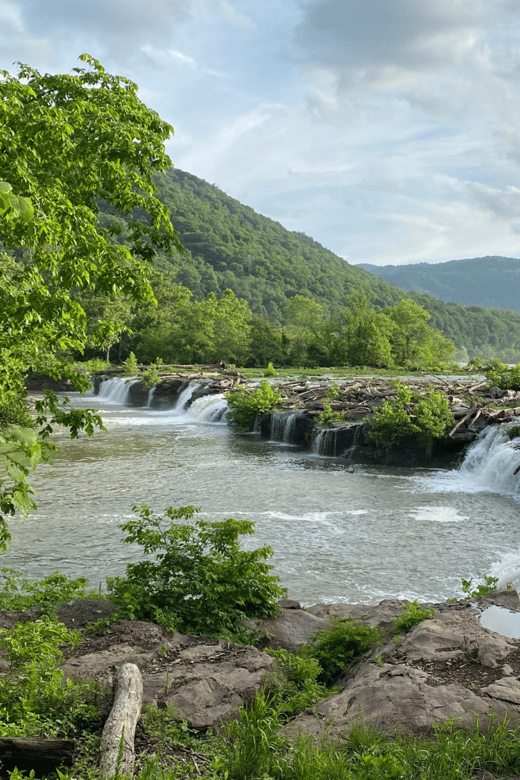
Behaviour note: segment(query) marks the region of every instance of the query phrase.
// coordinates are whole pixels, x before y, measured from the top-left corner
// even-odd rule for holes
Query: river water
[[[352,474],[343,461],[314,455],[290,446],[232,432],[225,423],[208,422],[225,403],[218,397],[199,399],[188,414],[181,409],[164,412],[126,407],[120,389],[99,398],[69,394],[73,405],[100,409],[107,431],[71,440],[64,433],[54,438],[60,447],[53,464],[40,466],[31,480],[37,491],[38,509],[28,517],[10,520],[12,542],[1,563],[35,579],[59,569],[72,576],[87,576],[93,586],[103,585],[105,577],[124,573],[126,563],[138,560],[141,550],[123,543],[119,524],[132,515],[132,504],[149,503],[158,513],[166,506],[196,505],[205,519],[245,518],[256,522],[255,536],[243,539],[245,548],[268,544],[275,550],[272,563],[289,595],[307,605],[323,602],[374,602],[390,597],[437,601],[461,595],[461,577],[479,579],[488,573],[499,577],[501,584],[511,581],[520,586],[520,538],[518,476],[512,475],[520,459],[503,429],[489,429],[475,445],[458,471],[355,466]]]

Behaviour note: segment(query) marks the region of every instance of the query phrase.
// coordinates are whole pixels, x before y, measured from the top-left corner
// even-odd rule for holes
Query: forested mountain
[[[484,357],[499,356],[504,360],[513,361],[520,359],[520,314],[475,306],[467,308],[455,303],[446,303],[430,295],[418,292],[408,293],[360,267],[349,264],[304,234],[289,231],[222,192],[219,188],[179,169],[170,169],[156,178],[160,199],[168,208],[174,225],[188,254],[161,258],[160,266],[171,273],[174,279],[192,290],[195,300],[202,300],[210,291],[220,297],[227,288],[247,301],[252,311],[276,325],[284,324],[284,307],[297,294],[318,301],[328,317],[341,314],[348,296],[363,289],[376,309],[393,305],[407,295],[426,309],[431,315],[430,325],[439,329],[461,349]],[[470,284],[469,273],[465,281]]]
[[[450,301],[470,306],[480,306],[520,312],[520,259],[492,256],[478,258],[459,260],[433,264],[425,263],[378,266],[360,263],[357,267],[368,271],[405,290],[430,294],[444,301]]]

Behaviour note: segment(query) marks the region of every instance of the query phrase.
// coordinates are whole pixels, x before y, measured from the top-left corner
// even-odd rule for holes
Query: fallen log
[[[472,407],[469,411],[450,431],[448,435],[451,438],[460,427],[477,412],[476,417],[480,415],[480,410],[476,407]]]
[[[119,669],[113,707],[104,726],[101,740],[99,764],[103,777],[110,778],[116,774],[130,774],[135,760],[134,741],[136,725],[141,713],[143,686],[141,674],[136,664],[126,663]]]
[[[11,771],[16,767],[21,770],[34,770],[37,775],[49,773],[61,766],[68,766],[72,764],[77,741],[69,739],[58,739],[15,737],[1,737],[0,742],[0,763],[4,769]]]

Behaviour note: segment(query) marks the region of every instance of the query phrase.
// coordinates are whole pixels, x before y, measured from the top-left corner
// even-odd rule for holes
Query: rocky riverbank
[[[330,616],[354,619],[379,629],[380,641],[337,678],[340,690],[317,705],[312,711],[301,713],[286,726],[287,733],[329,734],[342,740],[359,720],[383,730],[405,730],[414,733],[433,733],[435,726],[452,719],[458,727],[478,724],[485,731],[493,715],[500,720],[506,715],[514,725],[520,723],[520,641],[483,627],[480,616],[491,608],[501,610],[520,621],[520,601],[515,590],[493,591],[477,604],[468,600],[423,606],[436,609],[434,616],[396,635],[392,626],[409,601],[385,600],[378,605],[318,604],[305,611],[297,601],[282,600],[280,616],[260,623],[259,628],[272,636],[263,647],[282,647],[294,653],[321,629],[330,628]],[[75,680],[97,679],[110,694],[118,666],[128,662],[138,665],[143,679],[143,701],[160,709],[173,706],[177,717],[196,730],[220,729],[223,723],[238,716],[239,708],[269,683],[269,673],[275,658],[256,648],[221,640],[167,633],[153,623],[121,620],[86,636],[62,666],[66,677]],[[115,607],[108,601],[83,600],[57,605],[58,619],[68,627],[83,630],[88,623],[110,615]],[[0,613],[0,627],[8,629],[17,623],[35,619],[39,613],[38,607],[19,613]]]

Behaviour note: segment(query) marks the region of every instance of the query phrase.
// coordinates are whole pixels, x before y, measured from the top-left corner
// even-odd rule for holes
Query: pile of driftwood
[[[356,379],[334,383],[330,381],[320,383],[311,387],[300,382],[280,383],[277,388],[282,396],[282,410],[295,410],[300,409],[312,417],[319,416],[329,405],[332,412],[340,412],[346,420],[358,420],[369,417],[386,400],[395,400],[396,392],[390,379],[369,378]],[[439,378],[424,380],[408,380],[404,383],[414,394],[427,395],[432,388],[443,393],[447,399],[456,422],[449,435],[453,435],[464,425],[469,425],[481,418],[485,424],[504,421],[520,415],[520,392],[490,387],[487,379],[472,384],[459,381],[450,381]]]

